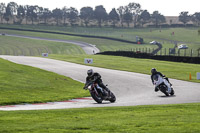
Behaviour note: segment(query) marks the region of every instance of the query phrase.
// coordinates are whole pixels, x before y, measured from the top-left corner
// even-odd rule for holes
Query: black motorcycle
[[[88,89],[93,99],[98,103],[102,103],[103,100],[110,101],[112,103],[114,103],[116,100],[116,98],[114,94],[110,91],[110,93],[106,90],[102,88],[96,83],[93,81],[92,81],[88,83],[87,82],[84,88],[85,89],[87,90]]]

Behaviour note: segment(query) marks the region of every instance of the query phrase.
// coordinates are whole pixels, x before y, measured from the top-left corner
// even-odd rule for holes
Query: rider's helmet
[[[94,70],[90,69],[87,71],[88,76],[92,76],[94,72],[92,71]]]
[[[151,71],[152,74],[154,74],[158,71],[154,68],[152,68]]]

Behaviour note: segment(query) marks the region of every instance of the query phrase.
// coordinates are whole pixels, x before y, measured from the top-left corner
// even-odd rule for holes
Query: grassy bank
[[[152,74],[150,72],[151,68],[157,68],[157,70],[161,72],[167,76],[168,77],[187,81],[198,82],[200,83],[200,80],[196,80],[196,73],[200,71],[200,64],[194,64],[175,62],[161,61],[148,59],[144,59],[132,58],[115,56],[95,55],[86,55],[82,56],[70,55],[51,55],[48,57],[55,59],[73,62],[75,63],[84,64],[84,58],[92,58],[94,63],[90,65],[92,66],[96,66],[105,68],[121,70],[133,72],[148,74]],[[189,80],[189,76],[190,72],[192,76],[192,80]]]
[[[28,66],[20,65],[1,59],[0,60],[0,65],[1,63],[0,72],[0,105],[16,104],[23,103],[35,103],[42,102],[59,101],[66,100],[79,97],[86,96],[88,95],[88,92],[82,90],[83,84],[81,83],[73,80],[64,76],[59,75],[54,73],[31,67]]]
[[[14,37],[6,36],[0,36],[1,41],[0,50],[0,54],[3,55],[15,55],[38,56],[42,54],[42,53],[57,54],[85,54],[85,52],[80,47],[73,44],[64,43],[60,42],[47,41],[43,40],[39,40],[23,38]]]
[[[103,39],[89,38],[79,37],[63,35],[59,35],[46,33],[42,33],[28,32],[22,31],[4,30],[0,30],[0,33],[16,34],[23,35],[39,37],[46,38],[57,39],[68,40],[72,40],[81,41],[96,45],[100,50],[101,51],[105,51],[122,50],[129,50],[143,48],[147,48],[147,49],[151,48],[151,50],[157,48],[157,46],[148,44],[142,45],[126,43],[115,41]],[[13,43],[15,43],[14,41]]]
[[[6,112],[0,111],[0,132],[5,133],[7,132],[12,133],[25,133],[29,132],[40,133],[89,133],[112,133],[116,132],[123,133],[153,133],[157,132],[166,133],[196,133],[200,132],[200,103],[195,103],[193,104],[167,105],[144,106],[124,107],[117,107],[95,108],[71,109],[63,110],[52,110],[30,111],[20,111]]]

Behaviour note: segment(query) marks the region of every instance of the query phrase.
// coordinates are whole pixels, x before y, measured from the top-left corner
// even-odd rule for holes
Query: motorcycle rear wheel
[[[170,95],[174,95],[175,91],[174,93],[173,87],[172,89]]]
[[[112,103],[113,103],[117,100],[116,99],[115,95],[111,92],[110,91],[111,95],[110,93],[111,97],[109,101]]]

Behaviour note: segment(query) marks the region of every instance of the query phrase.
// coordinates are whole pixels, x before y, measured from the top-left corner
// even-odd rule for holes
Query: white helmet
[[[90,69],[87,71],[88,76],[92,76],[94,72],[92,71],[94,70]]]

